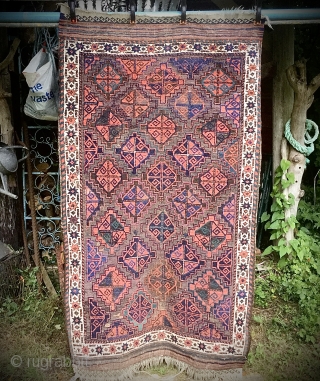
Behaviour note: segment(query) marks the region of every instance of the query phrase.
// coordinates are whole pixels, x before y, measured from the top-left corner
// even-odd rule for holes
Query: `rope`
[[[319,134],[319,129],[317,124],[311,120],[307,119],[306,120],[306,124],[305,122],[306,127],[304,139],[304,144],[306,145],[302,145],[296,140],[295,140],[291,133],[290,126],[290,119],[286,122],[284,134],[287,140],[291,145],[294,149],[301,153],[306,157],[310,155],[314,150],[314,141],[318,138]],[[311,137],[310,133],[314,128],[314,135],[315,136]],[[306,163],[310,163],[310,160],[306,158]]]

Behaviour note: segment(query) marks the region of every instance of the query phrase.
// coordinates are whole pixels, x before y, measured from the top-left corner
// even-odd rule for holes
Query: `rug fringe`
[[[202,381],[238,381],[242,380],[242,368],[223,370],[212,370],[195,368],[185,363],[167,356],[161,356],[148,359],[135,364],[125,369],[117,370],[100,369],[98,370],[93,367],[88,367],[74,364],[73,367],[75,375],[70,381],[74,381],[78,378],[82,381],[127,381],[135,379],[151,381],[155,379],[165,381],[174,381],[179,374],[185,372],[189,380]],[[177,369],[180,373],[164,376],[160,376],[156,374],[152,374],[147,371],[149,369],[160,365],[165,365],[173,367]],[[143,378],[142,373],[146,376]]]

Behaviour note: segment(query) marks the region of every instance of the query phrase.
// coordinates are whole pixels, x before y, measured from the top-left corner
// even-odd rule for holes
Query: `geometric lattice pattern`
[[[73,364],[86,364],[85,372],[98,370],[98,365],[110,379],[126,378],[127,367],[165,355],[195,368],[194,372],[200,379],[209,370],[237,367],[244,363],[248,350],[248,326],[251,313],[254,245],[260,150],[260,48],[263,26],[244,16],[224,22],[208,15],[189,14],[187,23],[180,28],[176,16],[153,17],[150,13],[130,28],[127,15],[81,13],[79,9],[76,24],[63,19],[59,30],[60,48],[61,109],[60,120],[61,205],[66,259],[66,314]]]

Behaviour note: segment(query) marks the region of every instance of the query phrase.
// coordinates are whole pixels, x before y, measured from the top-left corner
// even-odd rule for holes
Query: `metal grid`
[[[39,249],[42,259],[49,264],[56,263],[55,252],[55,248],[62,240],[60,209],[59,167],[57,133],[57,125],[54,126],[28,126],[30,145],[30,155],[32,163],[32,175],[34,187],[34,195],[35,201],[37,226],[39,241]],[[24,219],[27,233],[28,247],[33,252],[32,225],[31,211],[29,206],[30,200],[28,186],[28,174],[24,165],[23,172],[24,212]]]

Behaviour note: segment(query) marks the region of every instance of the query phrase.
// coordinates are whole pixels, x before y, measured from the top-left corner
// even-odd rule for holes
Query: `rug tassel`
[[[195,368],[184,363],[166,356],[162,356],[142,361],[126,369],[111,371],[106,368],[105,370],[101,369],[97,370],[82,366],[74,365],[73,367],[76,374],[70,381],[75,381],[78,376],[81,381],[127,381],[132,380],[136,375],[140,381],[143,379],[138,375],[143,373],[148,375],[152,379],[164,381],[174,381],[178,375],[185,372],[189,380],[204,381],[238,381],[242,380],[242,369],[240,368],[224,370],[212,370]],[[156,374],[152,374],[145,370],[164,364],[174,367],[180,372],[176,374],[165,376],[160,376]]]
[[[68,381],[76,381],[77,379],[81,379],[79,375],[77,373]]]

